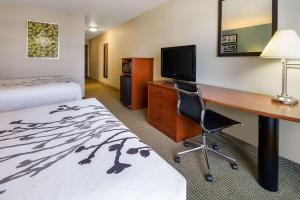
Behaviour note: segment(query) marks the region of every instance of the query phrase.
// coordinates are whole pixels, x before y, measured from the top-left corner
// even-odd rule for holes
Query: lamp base
[[[272,101],[278,102],[288,105],[293,106],[297,104],[298,104],[298,100],[290,96],[277,95],[272,97]]]

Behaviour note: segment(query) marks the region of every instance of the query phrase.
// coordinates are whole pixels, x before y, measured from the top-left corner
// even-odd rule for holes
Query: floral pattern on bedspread
[[[0,87],[4,87],[6,88],[10,87],[23,86],[28,87],[41,85],[45,85],[55,83],[69,83],[74,81],[70,78],[63,76],[53,76],[51,77],[42,77],[23,79],[4,79],[0,80]]]
[[[96,155],[98,151],[105,151],[114,158],[110,168],[105,172],[108,174],[118,174],[135,164],[126,161],[122,156],[123,154],[139,156],[142,158],[146,158],[150,156],[151,149],[132,133],[102,105],[86,104],[86,105],[78,103],[78,105],[71,105],[69,104],[57,106],[57,108],[48,112],[48,116],[42,116],[48,121],[38,122],[32,119],[22,119],[10,122],[8,130],[0,130],[0,151],[6,150],[6,155],[0,154],[0,165],[6,162],[16,163],[18,159],[17,165],[10,167],[14,168],[14,172],[5,177],[0,177],[0,197],[5,191],[5,184],[27,176],[32,177],[36,176],[67,157],[72,154],[83,154],[83,158],[76,161],[78,165],[87,165],[92,164],[94,159],[102,159]]]

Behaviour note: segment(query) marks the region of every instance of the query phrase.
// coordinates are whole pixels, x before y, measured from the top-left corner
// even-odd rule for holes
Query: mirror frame
[[[104,43],[106,44],[103,44],[103,76],[104,78],[108,78],[108,43]]]
[[[222,2],[225,0],[219,0],[219,4],[218,21],[218,39],[217,46],[218,44],[217,51],[217,56],[220,57],[228,57],[245,56],[261,56],[259,55],[263,52],[251,52],[233,53],[221,53],[221,46],[222,28]],[[278,27],[278,0],[272,0],[272,36],[277,31]]]

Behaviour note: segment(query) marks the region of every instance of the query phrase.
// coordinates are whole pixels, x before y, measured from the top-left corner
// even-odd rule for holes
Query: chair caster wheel
[[[234,170],[238,170],[238,165],[235,163],[231,163],[231,168]]]
[[[190,142],[186,141],[183,142],[183,143],[185,147],[190,147]]]
[[[178,156],[176,156],[174,160],[175,162],[179,164],[181,161],[180,157]]]
[[[213,180],[213,176],[211,174],[207,174],[206,177],[206,181],[208,182],[212,182]]]
[[[218,145],[214,143],[213,145],[212,143],[212,148],[217,151],[219,150],[219,146]]]

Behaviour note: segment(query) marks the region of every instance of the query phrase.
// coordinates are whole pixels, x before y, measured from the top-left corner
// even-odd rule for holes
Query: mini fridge
[[[129,108],[131,108],[131,76],[123,75],[121,76],[120,77],[120,100],[123,105]]]

